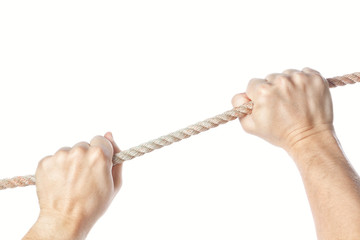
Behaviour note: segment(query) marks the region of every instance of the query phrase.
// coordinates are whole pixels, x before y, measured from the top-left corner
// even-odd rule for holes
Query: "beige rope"
[[[182,140],[210,129],[226,123],[235,119],[241,114],[250,114],[253,107],[253,102],[249,102],[241,106],[225,112],[216,116],[171,133],[129,149],[116,154],[113,157],[113,164],[115,165],[123,162],[143,155],[152,151]],[[22,187],[35,184],[35,176],[31,175],[26,176],[19,176],[8,179],[4,179],[0,180],[0,190],[9,188]],[[360,72],[355,73],[327,79],[331,88],[339,86],[343,86],[349,84],[353,84],[360,81]]]

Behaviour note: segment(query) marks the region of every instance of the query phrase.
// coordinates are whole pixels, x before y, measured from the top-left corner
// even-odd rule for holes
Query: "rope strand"
[[[118,164],[131,159],[138,157],[155,150],[198,134],[226,123],[235,119],[242,115],[251,114],[253,106],[253,102],[249,102],[241,106],[202,121],[166,135],[131,148],[114,155],[112,160],[114,165]],[[28,175],[26,176],[18,176],[11,178],[0,180],[0,190],[9,188],[22,187],[36,184],[36,180],[34,175]],[[360,82],[360,72],[354,73],[327,79],[330,88]]]

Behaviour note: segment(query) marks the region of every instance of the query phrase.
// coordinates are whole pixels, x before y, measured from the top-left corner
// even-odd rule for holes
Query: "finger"
[[[85,155],[87,152],[90,146],[89,143],[85,142],[79,142],[74,145],[70,151],[70,154],[73,154],[74,157],[74,154],[77,158],[81,159],[81,156]]]
[[[282,73],[286,75],[291,75],[295,73],[300,72],[299,70],[295,69],[288,69],[282,72]]]
[[[66,157],[69,152],[70,152],[71,148],[69,147],[63,147],[59,149],[54,155],[56,155],[58,157],[63,158],[61,157]]]
[[[329,87],[329,83],[328,80],[321,75],[320,72],[317,71],[308,67],[304,67],[306,68],[303,68],[302,72],[306,74],[313,75],[311,76],[316,76],[315,81],[316,79],[319,80],[323,80],[321,81],[325,83],[325,85]]]
[[[114,140],[113,136],[111,132],[107,132],[104,136],[105,138],[109,140],[113,147],[114,151],[115,154],[120,152],[121,151],[120,149]]]
[[[71,150],[71,148],[66,146],[67,147],[63,147],[59,149],[58,150],[56,153],[61,152],[67,152]]]
[[[235,95],[234,95],[232,99],[232,103],[233,107],[238,107],[252,100],[245,94],[247,93],[239,93]]]
[[[310,74],[321,75],[320,72],[317,71],[311,68],[307,67],[306,67],[302,69],[302,73],[303,72]]]
[[[280,73],[273,73],[268,75],[267,75],[265,79],[270,83],[274,84],[278,82],[280,80],[286,80],[284,81],[290,80],[290,76],[288,74]]]
[[[122,163],[115,165],[112,169],[112,173],[114,184],[114,188],[116,192],[119,191],[120,188],[122,184],[122,169],[123,163]],[[116,143],[111,132],[108,132],[103,136],[110,141],[113,147],[114,151],[115,154],[120,152],[121,151],[117,144]]]
[[[110,167],[113,164],[109,164],[111,163],[114,149],[113,149],[112,145],[109,140],[108,140],[102,136],[95,136],[90,142],[89,152],[91,149],[95,149],[99,148],[101,151],[98,157],[102,158],[108,162]]]
[[[44,157],[38,162],[38,169],[40,167],[44,167],[44,162],[46,162],[52,159],[53,155],[49,155]],[[36,172],[37,174],[37,171]]]
[[[269,81],[268,83],[265,79],[254,78],[249,81],[246,92],[247,96],[252,100],[256,100],[257,93],[257,89],[258,89],[260,85],[265,85],[263,86],[269,85]]]
[[[234,108],[239,107],[246,103],[250,102],[252,100],[245,94],[247,93],[239,93],[235,95],[234,95],[231,101]],[[242,117],[247,114],[239,114],[239,117]]]
[[[35,173],[35,175],[37,179],[36,181],[36,185],[38,185],[41,178],[37,177],[39,176],[39,174],[43,173],[47,170],[48,170],[49,165],[51,168],[53,165],[52,163],[51,165],[51,160],[53,157],[53,155],[49,155],[44,157],[38,162],[38,165]],[[50,164],[49,162],[50,160]]]
[[[90,146],[90,144],[86,142],[78,142],[80,143],[76,143],[72,148],[76,148],[79,147],[87,150]]]
[[[245,131],[250,132],[251,132],[252,128],[253,130],[255,125],[254,123],[251,115],[242,114],[239,116],[239,120],[241,124]],[[237,93],[232,99],[232,103],[233,107],[238,107],[252,100],[245,94],[247,93]]]
[[[41,161],[38,162],[45,161],[46,161],[52,158],[54,156],[52,155],[48,155],[46,156],[39,160]]]

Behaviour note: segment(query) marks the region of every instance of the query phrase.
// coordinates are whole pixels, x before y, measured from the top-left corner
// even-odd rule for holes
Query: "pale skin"
[[[301,71],[295,70],[287,70],[280,74],[272,74],[263,79],[252,79],[249,83],[246,92],[235,95],[232,100],[233,106],[238,106],[251,100],[254,102],[254,108],[251,115],[240,116],[241,125],[246,132],[260,137],[271,143],[284,149],[292,158],[296,164],[302,177],[312,212],[319,240],[351,240],[360,239],[360,183],[358,175],[351,166],[343,152],[334,130],[332,101],[327,81],[316,70],[306,68]]]
[[[254,102],[254,108],[251,115],[243,115],[239,116],[240,123],[246,132],[260,137],[272,144],[282,148],[291,156],[299,170],[303,180],[313,215],[319,240],[351,240],[360,239],[360,182],[359,177],[346,158],[337,139],[333,125],[333,115],[331,95],[326,80],[315,70],[306,68],[301,71],[295,70],[287,70],[280,74],[270,74],[264,79],[252,79],[249,83],[245,93],[236,94],[231,101],[234,107],[239,106],[251,100]],[[104,137],[98,135],[88,143],[84,142],[79,143],[71,148],[67,147],[61,149],[51,156],[46,157],[40,161],[36,174],[36,184],[40,208],[40,213],[37,221],[23,239],[51,240],[75,240],[85,239],[91,228],[106,210],[121,187],[122,180],[121,176],[122,164],[113,166],[111,160],[114,153],[121,152],[110,133],[106,133]]]
[[[122,164],[112,166],[112,157],[114,153],[121,152],[113,138],[111,133],[106,133],[104,137],[100,136],[94,137],[89,143],[85,142],[78,143],[71,148],[65,147],[58,150],[54,155],[43,158],[39,163],[36,173],[36,185],[40,208],[40,213],[38,219],[23,239],[28,240],[76,240],[85,239],[90,230],[95,223],[104,213],[117,193],[120,189],[122,182]]]

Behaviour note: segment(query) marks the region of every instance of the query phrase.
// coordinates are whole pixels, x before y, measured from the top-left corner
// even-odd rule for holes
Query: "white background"
[[[39,160],[63,146],[69,146],[110,130],[123,150],[230,109],[232,95],[245,90],[249,79],[292,68],[313,67],[328,77],[359,71],[360,43],[358,1],[270,1],[262,0],[240,1],[183,0],[179,1],[164,1],[0,1],[0,178],[34,173]],[[89,239],[316,239],[312,218],[300,177],[294,164],[286,153],[258,138],[245,134],[236,120],[221,127],[125,163],[123,170],[123,187],[107,212],[98,222],[90,233]],[[20,239],[37,218],[38,208],[35,186],[10,190],[0,191],[0,239]],[[359,116],[360,84],[332,90],[335,115],[335,127],[344,149],[355,168],[360,171],[358,136],[360,131]]]

